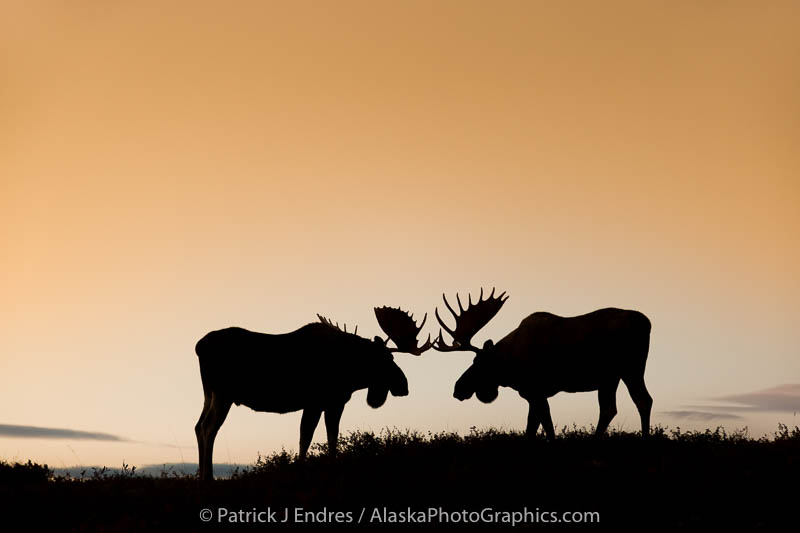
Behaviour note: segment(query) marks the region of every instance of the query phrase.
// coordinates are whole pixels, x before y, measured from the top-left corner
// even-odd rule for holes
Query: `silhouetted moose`
[[[573,317],[562,317],[546,312],[536,312],[524,319],[519,326],[496,344],[488,339],[481,350],[471,345],[471,338],[494,317],[508,298],[504,293],[494,298],[494,289],[485,301],[482,291],[475,305],[469,300],[465,310],[457,294],[460,315],[454,311],[443,294],[444,303],[456,319],[456,327],[452,331],[435,311],[436,319],[454,340],[452,345],[445,344],[441,331],[432,348],[441,351],[471,351],[476,354],[473,363],[456,382],[453,396],[462,401],[475,394],[480,401],[490,404],[498,395],[498,386],[514,388],[529,404],[526,433],[533,437],[541,423],[548,438],[553,439],[555,435],[548,402],[548,398],[560,392],[598,391],[600,413],[596,434],[602,436],[616,413],[616,392],[620,379],[625,383],[640,414],[643,436],[649,435],[652,400],[645,386],[644,375],[649,346],[651,323],[645,315],[637,311],[608,308]]]
[[[213,479],[213,447],[215,438],[233,403],[247,406],[256,411],[283,413],[303,410],[300,428],[300,458],[305,457],[321,415],[324,411],[330,454],[336,455],[340,419],[345,405],[355,391],[368,388],[367,403],[375,409],[383,405],[390,391],[395,397],[408,395],[407,378],[394,361],[392,352],[404,352],[419,355],[431,347],[430,335],[424,346],[418,347],[416,338],[426,319],[417,327],[412,315],[397,308],[382,307],[374,309],[379,325],[388,336],[385,340],[377,336],[370,340],[346,331],[319,315],[320,323],[311,323],[287,334],[270,334],[258,333],[239,328],[228,328],[208,333],[196,345],[205,400],[201,415],[195,427],[199,454],[199,476],[201,480]],[[387,347],[389,339],[393,341],[397,348]]]

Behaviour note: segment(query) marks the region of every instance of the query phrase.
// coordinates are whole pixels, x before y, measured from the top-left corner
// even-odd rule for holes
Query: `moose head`
[[[408,392],[408,384],[406,376],[395,362],[393,354],[399,352],[409,353],[418,356],[432,347],[430,336],[422,346],[418,346],[417,337],[427,319],[427,313],[418,327],[412,315],[400,309],[385,306],[373,308],[379,325],[387,337],[376,336],[371,340],[357,336],[357,326],[350,336],[353,343],[352,352],[362,355],[359,370],[354,378],[368,387],[367,404],[374,408],[382,407],[390,391],[393,396],[406,396]],[[348,333],[345,325],[341,329],[338,324],[318,314],[318,317],[322,323],[343,333]],[[394,343],[395,348],[388,345],[390,341]]]
[[[493,340],[487,340],[481,349],[471,345],[472,337],[495,316],[508,298],[504,292],[498,296],[494,296],[495,288],[485,300],[482,288],[477,302],[473,304],[470,295],[466,309],[462,305],[460,297],[456,295],[459,313],[455,312],[443,294],[444,304],[456,320],[456,325],[454,329],[449,328],[439,315],[437,307],[435,315],[440,325],[454,340],[450,346],[444,341],[441,329],[433,345],[434,349],[442,352],[459,351],[471,351],[475,353],[473,363],[456,382],[454,390],[454,397],[462,401],[471,398],[474,393],[482,403],[490,403],[497,398],[499,384],[495,353]]]

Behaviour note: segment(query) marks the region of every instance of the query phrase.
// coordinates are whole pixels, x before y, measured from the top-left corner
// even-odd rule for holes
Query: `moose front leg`
[[[336,404],[325,409],[325,422],[328,441],[328,451],[331,457],[335,457],[337,453],[340,420],[342,415],[345,404],[341,403],[342,404]]]
[[[322,411],[320,408],[308,407],[303,410],[301,419],[300,432],[300,445],[299,456],[301,460],[305,458],[313,437],[314,432],[319,422]]]
[[[527,419],[526,434],[527,438],[531,438],[535,437],[541,423],[537,412],[534,408],[533,402],[529,402],[529,410]]]
[[[546,398],[541,397],[529,399],[529,406],[528,423],[526,433],[529,437],[533,437],[541,424],[549,441],[555,439],[555,433],[550,413],[549,404]]]

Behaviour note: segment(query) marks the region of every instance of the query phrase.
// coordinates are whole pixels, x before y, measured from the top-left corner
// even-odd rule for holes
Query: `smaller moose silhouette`
[[[456,328],[450,329],[435,310],[436,318],[453,339],[452,345],[447,345],[440,332],[432,347],[439,351],[471,351],[475,353],[473,363],[456,382],[453,396],[463,402],[474,394],[483,403],[491,403],[498,395],[498,386],[514,388],[529,404],[526,433],[533,437],[541,423],[548,438],[556,438],[547,399],[560,392],[598,391],[600,414],[595,434],[603,435],[616,413],[616,392],[620,379],[625,383],[640,414],[642,434],[648,436],[652,399],[645,386],[644,375],[649,346],[651,323],[645,315],[637,311],[608,308],[575,317],[562,317],[546,312],[536,312],[524,319],[520,325],[497,343],[487,339],[482,349],[471,346],[472,337],[494,317],[508,298],[504,293],[494,298],[494,289],[485,301],[482,288],[478,301],[473,305],[470,295],[466,310],[456,294],[460,314],[456,313],[443,294],[443,301],[456,320]]]
[[[293,332],[284,334],[264,334],[233,327],[208,333],[196,345],[205,400],[201,415],[195,427],[199,456],[199,476],[201,480],[213,480],[213,452],[214,440],[232,405],[245,405],[256,411],[285,413],[302,410],[299,457],[305,457],[320,417],[324,411],[330,454],[336,455],[340,420],[345,405],[355,391],[367,388],[367,404],[374,408],[382,407],[390,391],[395,397],[408,395],[408,381],[393,357],[393,352],[403,352],[419,355],[431,347],[430,335],[425,345],[417,346],[417,337],[427,317],[417,326],[412,316],[398,308],[381,307],[374,310],[378,323],[387,335],[386,339],[377,336],[370,340],[357,335],[357,329],[350,333],[318,314],[320,322],[306,325]],[[395,348],[387,347],[389,340],[395,343]]]

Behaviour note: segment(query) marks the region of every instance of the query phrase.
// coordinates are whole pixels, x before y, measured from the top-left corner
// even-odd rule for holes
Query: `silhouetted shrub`
[[[20,484],[41,483],[45,483],[50,480],[54,475],[47,465],[41,465],[33,463],[30,460],[25,463],[18,463],[10,464],[4,461],[0,460],[0,484],[12,486]]]

